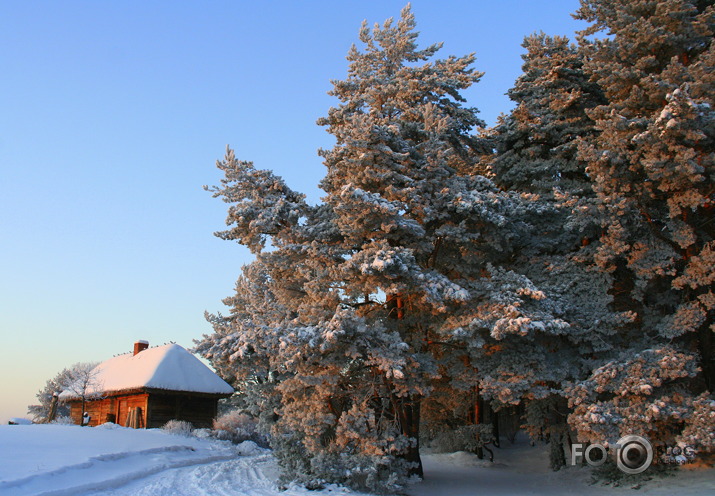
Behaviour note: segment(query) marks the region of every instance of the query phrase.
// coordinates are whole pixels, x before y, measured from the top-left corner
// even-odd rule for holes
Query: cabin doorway
[[[128,412],[128,399],[121,399],[118,401],[117,418],[117,424],[123,426],[126,424]]]

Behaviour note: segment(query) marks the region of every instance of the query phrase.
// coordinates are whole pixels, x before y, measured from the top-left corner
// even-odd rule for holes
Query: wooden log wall
[[[147,413],[147,428],[159,428],[171,420],[183,420],[191,423],[196,428],[211,428],[217,412],[218,398],[196,396],[185,394],[160,394],[156,393],[150,395]]]
[[[119,425],[136,427],[159,428],[171,420],[183,420],[189,422],[196,428],[211,428],[217,413],[218,396],[212,395],[206,395],[186,393],[160,392],[153,390],[149,392],[139,392],[85,402],[85,409],[91,417],[89,425],[94,426],[109,422],[113,422]],[[80,425],[82,414],[80,401],[71,401],[70,406],[70,414],[74,423]],[[141,413],[130,415],[132,411]]]

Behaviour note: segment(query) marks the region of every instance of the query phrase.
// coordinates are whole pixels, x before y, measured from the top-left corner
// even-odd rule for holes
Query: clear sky
[[[15,416],[24,416],[39,389],[61,369],[79,361],[98,361],[131,350],[133,341],[144,338],[154,345],[172,341],[189,348],[195,339],[211,331],[202,314],[224,310],[220,300],[231,293],[241,266],[251,259],[246,248],[214,237],[212,233],[223,228],[226,206],[201,188],[221,179],[215,164],[229,143],[241,159],[252,160],[258,168],[272,169],[315,203],[322,196],[316,186],[325,171],[315,150],[332,146],[331,137],[314,122],[337,102],[327,94],[331,80],[346,76],[346,53],[357,37],[362,19],[374,24],[398,16],[406,0],[316,1],[82,1],[7,0],[0,2],[0,304],[0,424]],[[578,7],[578,0],[414,0],[411,5],[417,20],[421,46],[444,41],[441,57],[476,52],[476,69],[487,73],[481,82],[464,95],[490,125],[512,106],[505,95],[520,72],[523,36],[536,32],[569,36],[585,26],[569,17]]]

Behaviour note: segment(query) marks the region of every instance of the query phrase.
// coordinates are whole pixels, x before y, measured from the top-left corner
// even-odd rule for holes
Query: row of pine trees
[[[350,49],[347,78],[334,82],[331,94],[340,102],[318,121],[335,139],[334,147],[319,152],[328,171],[320,184],[326,196],[315,206],[273,174],[237,159],[230,148],[218,166],[226,176],[210,191],[228,204],[227,229],[216,235],[249,247],[256,260],[243,268],[234,295],[226,299],[229,315],[208,315],[215,331],[198,342],[197,349],[240,390],[241,407],[261,418],[287,478],[315,486],[327,481],[380,491],[397,491],[409,475],[421,475],[420,444],[460,432],[467,446],[481,447],[494,432],[482,425],[484,412],[519,412],[519,424],[533,437],[551,441],[554,467],[559,467],[571,442],[614,442],[626,433],[646,436],[653,444],[688,444],[702,453],[715,451],[714,281],[715,277],[715,44],[715,8],[712,0],[582,0],[575,17],[590,23],[576,41],[539,34],[526,37],[523,73],[508,93],[516,108],[489,130],[460,94],[483,76],[473,68],[474,56],[435,58],[441,44],[418,48],[414,16],[407,6],[398,20],[360,29],[360,47]]]

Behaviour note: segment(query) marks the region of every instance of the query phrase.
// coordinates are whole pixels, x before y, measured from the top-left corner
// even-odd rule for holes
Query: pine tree
[[[216,332],[197,346],[213,363],[252,390],[248,400],[270,408],[272,441],[287,477],[316,487],[323,479],[376,490],[398,490],[408,474],[421,475],[419,444],[421,404],[438,383],[468,397],[481,380],[490,381],[489,369],[473,362],[485,355],[485,338],[498,341],[521,335],[549,335],[567,327],[528,279],[499,266],[513,258],[515,248],[529,231],[529,220],[542,208],[514,193],[503,193],[488,179],[477,174],[482,143],[470,133],[482,124],[474,109],[464,107],[460,92],[481,77],[471,69],[473,55],[431,61],[440,45],[417,50],[414,17],[407,7],[396,24],[391,20],[371,30],[364,24],[359,34],[365,50],[352,49],[347,80],[333,82],[339,104],[318,122],[337,138],[335,148],[321,151],[327,170],[324,203],[312,207],[270,172],[256,170],[251,163],[236,160],[231,149],[218,165],[226,173],[221,185],[211,190],[229,204],[228,230],[217,235],[249,246],[257,257],[240,278],[229,316],[209,316]],[[523,360],[516,367],[524,382],[515,388],[514,368],[502,368],[513,380],[489,383],[496,397],[521,398],[541,377],[524,371]],[[499,365],[490,362],[500,379]]]
[[[537,214],[529,220],[529,229],[514,247],[514,255],[507,268],[528,280],[542,300],[538,303],[562,323],[545,332],[530,332],[493,342],[488,347],[500,351],[488,353],[476,360],[480,367],[489,371],[488,380],[483,381],[483,392],[497,399],[496,405],[523,403],[525,410],[524,427],[533,439],[547,439],[551,444],[551,468],[558,469],[565,464],[565,454],[571,435],[566,423],[568,384],[587,378],[589,370],[588,364],[594,355],[611,350],[610,338],[629,316],[610,309],[611,298],[607,293],[611,283],[609,274],[598,272],[583,262],[594,249],[590,242],[598,237],[598,224],[588,215],[573,217],[572,211],[586,207],[589,212],[589,200],[594,195],[586,169],[587,163],[577,155],[578,142],[596,134],[595,122],[588,115],[588,110],[606,102],[603,93],[584,70],[584,55],[564,37],[550,37],[542,33],[526,37],[523,46],[527,51],[524,55],[523,73],[508,94],[517,106],[489,132],[497,152],[488,162],[495,183],[504,189],[519,193]],[[514,388],[514,377],[524,376],[524,368],[529,369],[528,380],[519,383],[520,391]]]
[[[444,229],[461,230],[445,217],[448,204],[472,177],[463,175],[473,170],[478,143],[470,134],[474,127],[482,125],[474,109],[462,107],[459,93],[482,77],[470,68],[473,56],[427,62],[442,45],[433,45],[423,50],[417,49],[414,17],[407,7],[396,25],[389,21],[370,30],[364,23],[359,36],[365,51],[353,47],[348,55],[349,67],[347,80],[333,82],[333,93],[342,104],[331,109],[327,118],[319,120],[336,138],[337,144],[332,150],[321,152],[328,170],[321,186],[327,193],[325,202],[333,207],[350,261],[341,267],[343,280],[355,297],[385,293],[383,325],[407,346],[403,359],[409,380],[392,377],[377,395],[390,404],[399,425],[399,434],[409,441],[405,459],[418,465],[417,474],[422,472],[418,446],[421,402],[434,366],[425,345],[431,314],[439,314],[446,301],[465,299],[466,291],[446,277],[447,268],[439,263],[447,250],[442,248],[454,235],[439,232]]]
[[[583,69],[583,58],[579,50],[564,37],[550,37],[542,33],[526,37],[522,46],[528,51],[524,55],[523,73],[517,80],[515,86],[507,93],[517,107],[507,116],[502,116],[499,123],[493,131],[497,153],[490,165],[497,184],[503,188],[542,194],[551,194],[554,188],[570,194],[591,195],[591,182],[585,172],[586,164],[576,156],[578,141],[594,134],[595,124],[586,111],[606,102],[598,85],[590,81]]]
[[[377,319],[406,343],[404,383],[393,380],[377,396],[390,398],[400,420],[401,435],[417,439],[417,421],[411,427],[407,419],[419,419],[420,405],[437,387],[468,399],[478,390],[497,404],[516,404],[528,398],[543,398],[573,375],[573,370],[543,352],[556,342],[573,338],[572,347],[582,344],[584,329],[572,327],[559,314],[559,303],[536,287],[524,271],[533,260],[520,267],[513,263],[519,251],[533,243],[537,215],[554,220],[555,209],[526,195],[503,192],[479,173],[484,144],[467,132],[480,123],[473,109],[461,108],[458,92],[480,77],[468,70],[472,56],[415,66],[415,62],[433,56],[436,46],[416,52],[413,16],[406,10],[398,26],[375,27],[371,34],[364,25],[360,38],[367,47],[365,53],[351,50],[348,80],[334,82],[334,94],[343,102],[321,121],[336,138],[336,147],[322,153],[329,171],[321,186],[327,191],[326,204],[333,206],[349,258],[337,278],[349,287],[358,288],[354,296],[385,294],[386,317],[368,306],[365,315]],[[406,459],[416,459],[416,445]],[[565,350],[559,357],[579,355]]]
[[[579,158],[589,163],[586,172],[593,182],[598,219],[603,231],[593,260],[602,271],[611,274],[615,309],[633,314],[633,323],[612,339],[614,353],[602,355],[590,378],[574,389],[572,423],[586,438],[615,440],[624,433],[639,433],[664,442],[673,442],[682,431],[697,432],[689,423],[697,422],[696,405],[706,405],[715,385],[713,342],[715,300],[712,289],[715,278],[715,226],[713,222],[715,114],[712,110],[715,12],[711,1],[677,0],[583,0],[577,17],[592,23],[583,36],[604,33],[608,35],[590,42],[584,37],[585,69],[603,90],[608,102],[589,111],[599,132],[581,143]],[[712,440],[700,439],[702,446],[712,446]]]
[[[337,139],[334,148],[319,151],[327,168],[324,202],[313,207],[272,173],[236,159],[230,148],[218,166],[226,176],[212,193],[229,204],[228,229],[216,235],[248,246],[257,259],[243,269],[227,316],[207,316],[216,331],[200,340],[196,348],[243,391],[244,408],[261,417],[286,477],[316,487],[326,480],[379,491],[399,491],[410,474],[422,475],[419,451],[420,424],[456,426],[465,416],[476,420],[478,407],[455,411],[451,418],[422,417],[422,405],[454,404],[444,398],[486,399],[496,406],[525,404],[530,433],[551,436],[556,449],[565,442],[566,397],[573,411],[568,420],[582,438],[602,442],[627,432],[698,441],[703,448],[714,444],[703,437],[713,403],[707,389],[713,300],[712,147],[712,8],[683,2],[626,1],[584,1],[579,16],[595,23],[591,34],[606,26],[614,36],[573,48],[566,39],[537,36],[526,39],[525,73],[510,94],[519,105],[497,128],[498,156],[485,159],[486,144],[471,133],[483,127],[475,109],[464,106],[460,92],[479,80],[471,56],[433,60],[441,45],[418,49],[414,18],[407,7],[398,21],[359,30],[363,49],[351,48],[347,79],[333,82],[333,94],[340,102],[319,122]],[[482,175],[484,162],[492,165],[491,179]],[[462,430],[471,434],[488,431],[479,426]],[[705,374],[697,376],[696,350]],[[554,449],[557,463],[564,452]]]

